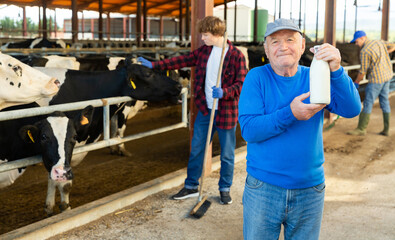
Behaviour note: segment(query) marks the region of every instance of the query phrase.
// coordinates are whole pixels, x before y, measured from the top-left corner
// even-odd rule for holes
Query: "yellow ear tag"
[[[262,62],[266,61],[265,60],[265,59],[262,55]]]
[[[30,129],[29,131],[28,129],[27,134],[32,142],[35,143],[35,142],[32,135]]]
[[[130,78],[130,82],[133,88],[136,89],[136,86],[132,79],[133,78]]]
[[[89,123],[89,120],[84,116],[82,116],[80,122],[81,125],[85,125]]]
[[[169,70],[167,70],[167,77],[169,77]]]

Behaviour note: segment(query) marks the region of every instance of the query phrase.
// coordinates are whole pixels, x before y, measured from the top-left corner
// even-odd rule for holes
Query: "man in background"
[[[359,116],[359,120],[357,128],[346,133],[348,134],[362,136],[366,134],[366,130],[370,117],[373,105],[376,98],[379,97],[379,101],[383,114],[384,128],[379,134],[386,136],[389,136],[390,113],[389,94],[390,81],[393,76],[392,65],[390,61],[389,54],[395,50],[395,45],[381,40],[369,40],[364,31],[356,31],[352,40],[350,43],[354,43],[361,48],[360,55],[361,67],[355,81],[354,81],[358,87],[360,81],[367,75],[368,83],[365,89],[365,98],[363,102],[363,109]]]

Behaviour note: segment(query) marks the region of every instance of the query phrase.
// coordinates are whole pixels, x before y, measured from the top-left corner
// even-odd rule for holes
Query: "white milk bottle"
[[[331,99],[330,92],[330,71],[328,62],[322,60],[318,60],[314,57],[310,67],[310,103],[321,104],[329,104]],[[314,53],[318,52],[320,46],[314,46]]]

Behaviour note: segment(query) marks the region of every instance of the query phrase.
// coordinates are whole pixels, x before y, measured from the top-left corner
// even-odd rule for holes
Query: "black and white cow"
[[[22,41],[16,42],[11,42],[7,43],[2,46],[1,47],[2,50],[6,49],[25,48],[31,48],[29,49],[38,48],[44,48],[42,47],[49,48],[66,48],[66,43],[62,40],[57,40],[54,42],[47,40],[49,39],[43,38],[36,38],[34,39],[27,39]]]
[[[87,131],[93,115],[93,106],[88,106],[83,110],[78,112],[72,120],[59,111],[46,116],[38,116],[6,121],[0,121],[0,162],[2,163],[33,156],[41,154],[44,165],[48,173],[48,187],[45,208],[46,213],[52,215],[55,201],[56,188],[60,190],[61,200],[60,209],[63,211],[69,209],[69,193],[71,189],[73,175],[70,162],[73,150],[79,135],[83,135],[85,131]],[[16,169],[0,173],[0,188],[11,185],[17,178],[23,174],[24,169]],[[36,103],[10,107],[2,111],[7,111],[30,108],[40,106]]]
[[[136,100],[159,101],[169,99],[175,102],[179,100],[181,89],[181,85],[177,82],[153,70],[138,64],[132,64],[130,59],[125,59],[126,63],[124,67],[109,71],[89,72],[64,69],[62,72],[59,68],[56,72],[56,75],[61,82],[63,82],[58,93],[50,100],[49,104],[53,105],[72,102],[112,97],[119,96],[129,96]],[[89,132],[83,136],[79,136],[82,144],[96,142],[102,133],[102,108],[97,108],[92,122],[89,128]],[[87,153],[81,153],[73,157],[72,165],[77,165],[85,157]],[[110,109],[110,118],[113,117],[118,110],[117,106],[112,105]],[[41,69],[50,75],[55,74],[48,71],[50,69]],[[74,115],[71,113],[66,113],[70,118]]]
[[[80,62],[77,61],[75,57],[65,57],[53,55],[51,56],[38,57],[30,56],[24,59],[26,63],[51,76],[56,76],[56,78],[63,78],[65,69],[70,69],[79,70],[80,66]],[[146,101],[133,100],[130,102],[120,105],[122,109],[118,110],[115,116],[111,117],[111,138],[118,137],[122,138],[126,129],[126,121],[136,115],[138,111],[146,107]],[[89,58],[88,62],[86,57],[82,60],[84,63],[83,68],[87,70],[89,66],[94,66],[94,68],[88,71],[97,71],[114,70],[125,66],[125,57],[111,57],[109,58],[97,57],[95,58]],[[110,147],[111,154],[114,154],[128,156],[132,156],[125,148],[123,143],[119,145]],[[47,106],[50,99],[42,99],[38,101],[41,106]],[[136,61],[132,59],[134,64]],[[41,68],[43,67],[48,69]]]
[[[125,57],[111,57],[92,55],[86,55],[88,56],[78,57],[77,56],[77,60],[80,64],[80,69],[78,70],[85,71],[98,71],[113,70],[117,68],[117,67],[121,67],[124,66],[124,61]],[[136,61],[132,59],[131,61],[136,64]]]
[[[76,70],[80,70],[80,64],[77,60],[76,57],[63,56],[53,55],[48,55],[50,56],[37,57],[33,56],[29,56],[26,61],[26,64],[33,67],[38,67],[57,68],[64,68]]]
[[[44,97],[50,97],[56,94],[59,89],[58,87],[59,83],[56,79],[45,74],[33,68],[6,54],[0,53],[0,110],[7,107],[29,103],[33,102]]]

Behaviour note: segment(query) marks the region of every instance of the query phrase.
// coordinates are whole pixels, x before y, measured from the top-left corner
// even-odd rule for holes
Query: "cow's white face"
[[[72,174],[70,166],[70,162],[72,153],[70,153],[74,147],[76,140],[76,132],[71,122],[69,124],[69,118],[64,116],[62,117],[48,117],[47,119],[49,126],[52,130],[51,134],[53,134],[52,139],[51,146],[56,146],[58,148],[52,149],[53,153],[51,152],[43,153],[43,157],[44,159],[44,155],[50,155],[56,152],[58,157],[57,162],[49,162],[51,168],[49,171],[50,177],[52,180],[59,181],[66,181],[72,179]],[[49,149],[47,145],[48,143],[41,141],[41,145],[46,147],[44,151]],[[48,157],[53,157],[51,156],[45,156]],[[45,163],[46,161],[43,159]]]
[[[18,105],[33,102],[43,97],[49,97],[55,95],[59,89],[57,85],[57,80],[31,67],[8,55],[0,53],[0,110],[6,107]]]
[[[19,130],[19,134],[24,141],[30,144],[35,144],[36,148],[40,149],[44,165],[48,172],[50,179],[57,181],[64,181],[71,180],[73,176],[70,165],[71,156],[76,142],[76,137],[77,135],[75,125],[73,120],[67,117],[62,113],[56,112],[46,118],[37,122],[33,125],[25,125]]]

